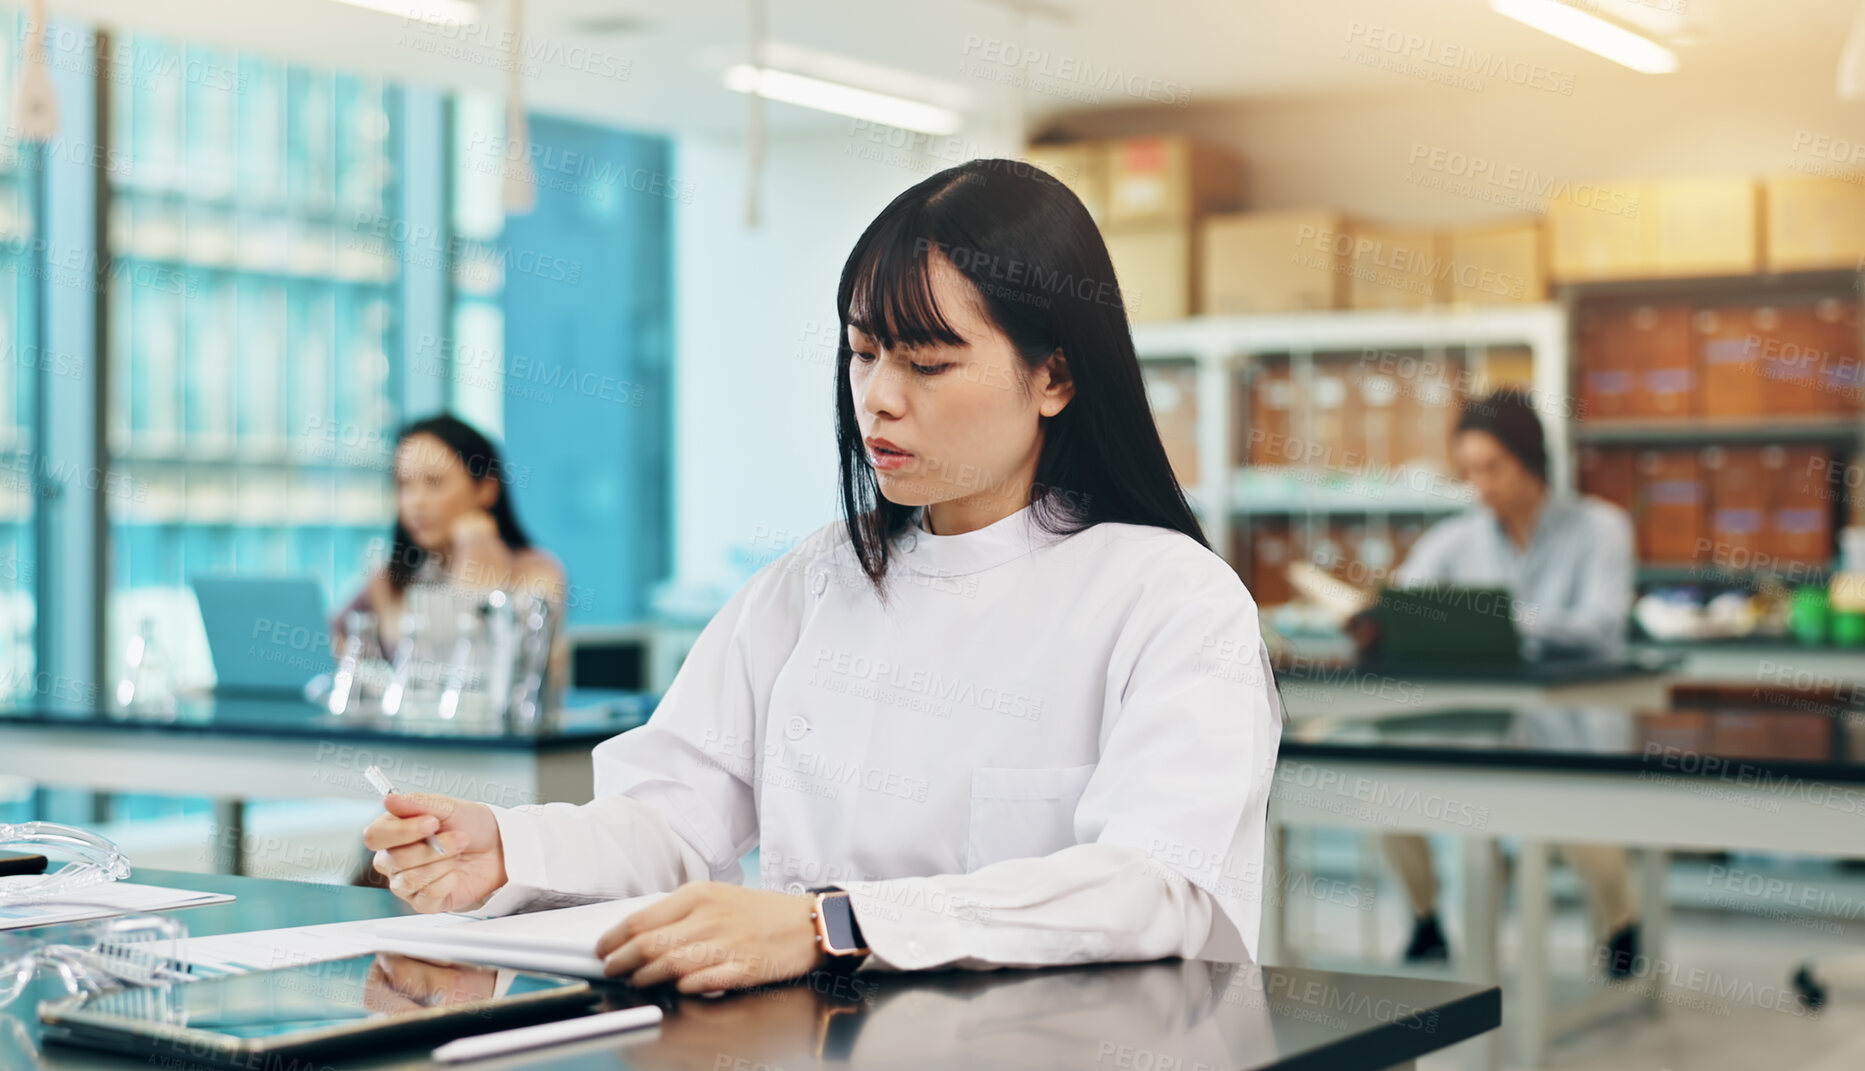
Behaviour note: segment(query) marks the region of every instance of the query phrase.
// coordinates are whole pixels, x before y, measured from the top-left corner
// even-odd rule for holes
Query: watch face
[[[839,952],[852,950],[859,947],[854,934],[853,914],[848,896],[825,896],[822,901],[821,909],[827,941],[830,950]]]

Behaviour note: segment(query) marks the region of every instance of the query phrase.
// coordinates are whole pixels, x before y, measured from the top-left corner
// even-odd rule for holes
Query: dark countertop
[[[367,712],[331,716],[322,706],[288,698],[184,697],[171,714],[113,709],[101,704],[86,705],[55,701],[15,702],[0,707],[0,734],[13,727],[257,736],[278,738],[430,740],[450,746],[480,746],[498,749],[548,750],[588,746],[647,721],[659,697],[637,692],[574,690],[567,693],[557,728],[541,734],[511,734],[501,725],[405,714],[390,718]]]
[[[1350,683],[1369,676],[1412,682],[1490,684],[1542,687],[1589,684],[1659,676],[1681,666],[1684,656],[1678,652],[1648,652],[1621,659],[1550,659],[1503,665],[1479,663],[1366,661],[1362,662],[1298,655],[1277,663],[1274,668],[1278,679],[1321,684]]]
[[[1287,726],[1279,753],[1284,759],[1353,760],[1439,765],[1573,770],[1719,779],[1744,783],[1767,783],[1768,778],[1836,782],[1865,782],[1865,711],[1761,709],[1684,709],[1652,711],[1610,707],[1538,706],[1513,709],[1452,709],[1362,718],[1313,718]]]
[[[604,1007],[659,1002],[668,1014],[661,1028],[473,1065],[479,1068],[539,1068],[548,1071],[699,1071],[836,1066],[940,1069],[1132,1067],[1201,1071],[1371,1071],[1406,1062],[1498,1027],[1502,997],[1497,987],[1301,969],[1244,967],[1200,961],[1170,961],[1028,971],[942,972],[911,975],[863,972],[848,980],[818,975],[798,983],[708,1000],[604,986]],[[405,911],[386,891],[250,878],[138,869],[132,880],[235,894],[236,902],[176,912],[197,935],[385,916]],[[31,1008],[62,990],[44,973],[0,1015],[0,1066],[68,1071],[163,1066],[160,1056],[126,1057],[53,1044],[35,1056],[40,1030]],[[423,1046],[359,1058],[305,1061],[320,1071],[353,1068],[392,1071],[435,1067]]]

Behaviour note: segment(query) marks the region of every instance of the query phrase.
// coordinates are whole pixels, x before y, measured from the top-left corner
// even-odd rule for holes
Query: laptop
[[[1382,590],[1373,611],[1379,627],[1382,662],[1394,664],[1511,666],[1523,664],[1520,637],[1511,616],[1512,598],[1506,589],[1438,585]]]
[[[309,577],[196,576],[193,582],[217,679],[215,694],[303,698],[305,686],[314,678],[333,669],[328,623],[325,619],[322,591],[317,581]]]

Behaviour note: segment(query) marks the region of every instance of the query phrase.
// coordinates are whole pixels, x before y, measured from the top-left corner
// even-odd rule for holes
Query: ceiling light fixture
[[[396,15],[423,22],[442,24],[477,24],[480,19],[480,5],[470,0],[335,0],[338,2],[365,9]]]
[[[1491,8],[1498,13],[1636,71],[1651,74],[1673,73],[1678,67],[1677,54],[1657,43],[1596,16],[1554,0],[1491,0]]]
[[[725,87],[734,91],[831,113],[940,136],[955,134],[963,128],[963,118],[955,111],[924,102],[768,67],[755,67],[749,64],[736,64],[726,69],[723,78]]]

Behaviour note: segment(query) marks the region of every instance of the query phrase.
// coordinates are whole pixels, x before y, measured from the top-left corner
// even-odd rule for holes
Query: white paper
[[[9,892],[15,889],[29,889],[40,880],[40,875],[0,877],[0,930],[77,921],[135,913],[159,911],[234,901],[233,895],[188,890],[118,881],[87,886],[48,900],[9,903]]]
[[[602,933],[638,910],[666,896],[658,893],[638,897],[488,919],[464,919],[456,926],[422,926],[414,917],[384,920],[376,931],[377,946],[382,950],[436,958],[566,974],[593,979],[603,978],[601,961],[594,955],[595,944]]]
[[[374,919],[189,938],[184,957],[195,967],[194,973],[202,975],[241,973],[351,957],[383,950],[376,936],[378,925],[387,922],[401,923],[403,933],[419,933],[425,929],[447,927],[471,921],[468,917],[457,915],[430,915],[385,919]]]

